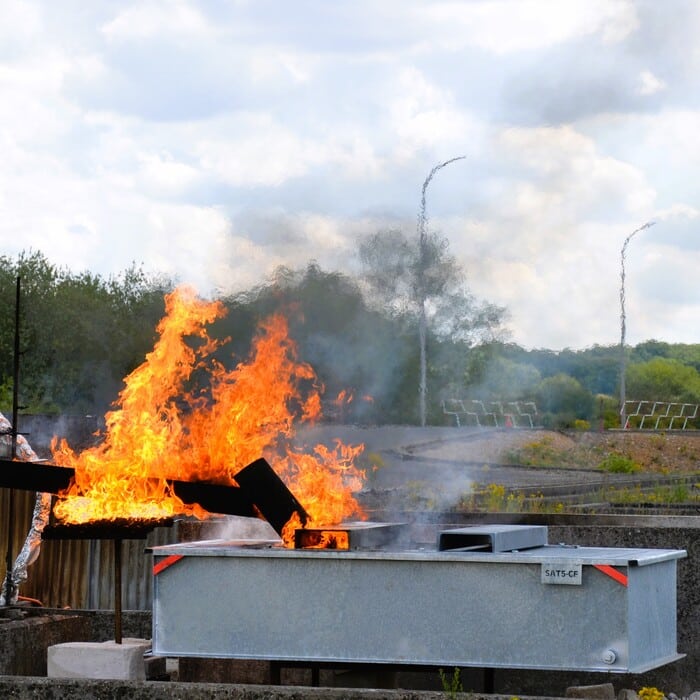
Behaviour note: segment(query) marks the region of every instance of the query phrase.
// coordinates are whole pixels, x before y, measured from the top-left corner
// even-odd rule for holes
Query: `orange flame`
[[[75,479],[53,509],[57,519],[71,523],[122,518],[155,518],[186,514],[207,517],[201,508],[184,505],[168,488],[167,479],[194,480],[233,484],[237,471],[261,456],[266,458],[316,523],[335,524],[352,515],[364,517],[354,495],[362,486],[365,474],[353,465],[364,446],[348,446],[338,442],[332,450],[320,444],[308,452],[291,447],[296,421],[316,421],[321,415],[321,386],[311,366],[298,360],[296,345],[289,339],[286,318],[276,314],[261,323],[248,360],[227,371],[211,354],[222,345],[208,336],[206,326],[225,314],[222,303],[199,300],[192,289],[183,287],[166,296],[166,314],[157,327],[158,339],[143,363],[126,378],[115,409],[105,415],[106,428],[100,445],[76,454],[65,441],[51,445],[55,463],[75,468]]]

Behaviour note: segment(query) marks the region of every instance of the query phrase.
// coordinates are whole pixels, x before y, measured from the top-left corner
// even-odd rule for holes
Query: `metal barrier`
[[[625,422],[624,429],[635,427],[641,430],[647,429],[652,430],[688,430],[688,423],[694,421],[698,416],[698,411],[700,404],[642,400],[626,400],[625,405]]]
[[[457,427],[472,425],[479,427],[497,427],[532,428],[537,424],[537,411],[536,404],[532,401],[496,401],[486,402],[474,399],[459,399],[451,398],[442,400],[443,414],[453,419]]]

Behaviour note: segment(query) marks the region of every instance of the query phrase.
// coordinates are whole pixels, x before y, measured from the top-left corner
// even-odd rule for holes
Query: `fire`
[[[330,549],[347,550],[350,548],[349,535],[347,531],[327,529],[328,530],[300,530],[301,536],[298,544],[299,548],[306,549]]]
[[[183,287],[166,296],[166,314],[157,327],[158,339],[143,363],[126,378],[114,410],[105,415],[106,430],[99,445],[77,454],[63,441],[52,446],[55,463],[75,468],[75,480],[53,509],[60,521],[72,523],[123,518],[156,518],[184,514],[206,517],[206,513],[182,503],[168,488],[169,479],[235,484],[235,473],[261,456],[266,458],[316,523],[334,524],[351,515],[364,517],[354,495],[361,488],[365,474],[353,464],[364,446],[347,446],[338,441],[332,450],[320,444],[308,451],[292,447],[297,422],[313,422],[321,418],[321,386],[312,368],[298,359],[296,346],[288,336],[287,320],[280,314],[271,316],[260,324],[248,359],[227,370],[212,354],[222,346],[208,335],[207,326],[225,314],[223,303],[200,300],[191,288]]]

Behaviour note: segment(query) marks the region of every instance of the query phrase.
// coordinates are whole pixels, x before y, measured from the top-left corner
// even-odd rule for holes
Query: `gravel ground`
[[[595,470],[603,459],[610,454],[624,455],[638,463],[642,471],[662,473],[697,473],[700,456],[700,431],[674,432],[631,431],[565,432],[544,430],[451,428],[447,427],[428,427],[424,428],[404,426],[367,427],[323,425],[300,432],[300,440],[309,444],[316,442],[332,443],[335,438],[351,444],[365,444],[365,453],[377,453],[386,461],[417,459],[438,463],[450,461],[460,464],[482,463],[495,464],[512,464]]]

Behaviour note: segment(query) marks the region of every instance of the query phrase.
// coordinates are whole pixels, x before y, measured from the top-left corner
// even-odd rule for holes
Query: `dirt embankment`
[[[596,469],[604,459],[612,455],[626,457],[639,465],[640,471],[666,474],[693,473],[700,470],[700,433],[692,432],[665,433],[661,432],[606,431],[600,432],[515,431],[507,436],[502,434],[494,442],[494,461],[542,466],[551,466]]]

